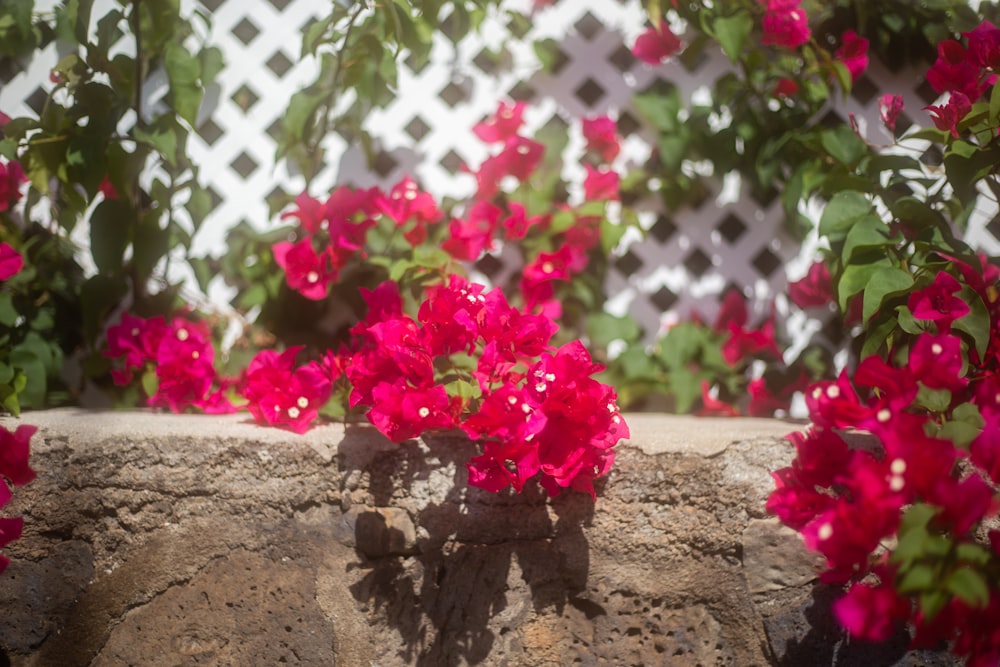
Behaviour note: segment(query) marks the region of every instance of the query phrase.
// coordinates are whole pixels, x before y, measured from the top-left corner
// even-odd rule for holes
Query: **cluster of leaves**
[[[291,97],[278,137],[278,157],[289,159],[306,179],[306,188],[328,160],[322,142],[333,132],[338,132],[352,143],[362,145],[370,161],[376,152],[372,137],[363,125],[372,109],[383,107],[393,100],[400,58],[405,57],[409,66],[417,72],[429,61],[434,36],[444,31],[455,40],[477,28],[491,11],[499,4],[498,0],[436,0],[417,2],[410,0],[386,0],[378,2],[332,2],[329,13],[311,23],[304,31],[300,59],[315,58],[318,63],[317,78]],[[278,209],[288,202],[280,195],[272,204]]]
[[[1000,657],[997,573],[1000,569],[1000,536],[986,527],[999,506],[995,487],[1000,478],[997,344],[999,271],[960,239],[979,196],[996,196],[1000,95],[993,84],[1000,64],[1000,29],[982,18],[996,16],[996,6],[984,3],[979,15],[961,3],[887,4],[874,14],[861,3],[768,2],[680,3],[672,12],[689,22],[690,49],[718,42],[737,68],[716,83],[713,105],[687,110],[696,119],[681,126],[650,97],[641,104],[664,134],[660,153],[712,161],[718,174],[736,170],[759,198],[774,186],[791,221],[802,220],[803,203],[815,195],[826,201],[817,228],[826,250],[830,298],[854,330],[858,362],[835,380],[812,385],[805,393],[813,428],[792,438],[798,454],[791,466],[775,473],[777,488],[767,506],[827,559],[826,581],[851,586],[834,609],[853,637],[885,640],[903,620],[916,627],[915,645],[930,646],[945,641],[971,664],[995,664]],[[854,123],[832,122],[822,113],[836,86],[846,93],[864,71],[869,47],[891,64],[903,65],[899,55],[928,55],[928,85],[947,99],[924,110],[934,129],[899,128],[903,100],[889,90],[879,100],[891,147],[871,144]],[[871,432],[874,441],[854,445],[841,436],[847,430]],[[721,157],[698,148],[705,136],[725,147]],[[711,113],[728,119],[720,133],[706,124]],[[929,145],[943,157],[939,164],[924,164]],[[655,26],[660,19],[658,3],[651,3]],[[668,90],[666,109],[679,102]]]
[[[51,71],[48,93],[37,116],[3,117],[0,156],[21,167],[28,181],[27,195],[19,208],[0,211],[3,238],[24,255],[28,266],[4,294],[0,315],[12,330],[4,342],[10,366],[28,374],[22,400],[33,407],[62,402],[67,395],[50,393],[45,379],[58,377],[63,353],[72,353],[82,344],[92,349],[109,316],[128,300],[139,312],[165,310],[176,306],[178,287],[165,282],[166,263],[171,254],[184,253],[210,205],[210,196],[198,183],[198,169],[187,156],[185,147],[206,87],[222,68],[221,51],[204,45],[200,35],[207,34],[207,15],[196,12],[191,19],[182,15],[179,0],[120,3],[99,16],[92,15],[93,0],[70,0],[45,13],[34,13],[32,2],[6,3],[0,12],[1,58],[26,59],[55,39],[65,55]],[[97,272],[84,280],[68,237],[79,224],[89,230],[90,260]],[[143,85],[154,73],[167,75],[165,104],[146,106]],[[87,372],[98,376],[107,372],[107,366],[95,356]]]

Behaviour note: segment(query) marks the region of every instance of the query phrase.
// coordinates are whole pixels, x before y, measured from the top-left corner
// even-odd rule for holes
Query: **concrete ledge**
[[[763,515],[772,470],[789,464],[793,450],[782,436],[800,425],[770,420],[627,415],[633,438],[621,446],[614,471],[600,486],[596,504],[581,494],[567,493],[551,501],[534,488],[518,496],[468,489],[464,464],[476,447],[461,437],[443,436],[394,445],[367,426],[324,425],[302,436],[252,425],[245,415],[206,416],[56,410],[25,415],[24,421],[40,426],[31,457],[39,479],[18,491],[6,514],[24,514],[25,535],[5,551],[14,560],[0,580],[0,664],[25,665],[550,665],[833,665],[952,664],[943,654],[907,654],[905,633],[879,648],[847,643],[828,614],[835,593],[815,583],[816,561],[793,534]]]

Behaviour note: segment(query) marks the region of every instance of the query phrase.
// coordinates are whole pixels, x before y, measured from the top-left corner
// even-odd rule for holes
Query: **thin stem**
[[[140,129],[143,125],[142,114],[143,53],[143,46],[141,30],[140,8],[141,0],[133,0],[131,19],[135,43],[133,108],[136,116],[135,127]],[[133,223],[136,232],[138,232],[138,222],[141,217],[142,200],[139,179],[139,172],[135,174],[133,185],[133,211],[135,216]],[[139,303],[145,297],[145,287],[138,274],[138,267],[133,259],[131,270],[134,303]]]

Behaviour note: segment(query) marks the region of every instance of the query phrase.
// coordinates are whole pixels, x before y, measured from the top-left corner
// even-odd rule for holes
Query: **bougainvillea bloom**
[[[927,80],[935,92],[941,94],[946,92],[955,93],[961,93],[967,100],[977,100],[982,94],[985,86],[981,80],[979,67],[968,61],[966,49],[960,43],[954,40],[944,40],[937,45],[938,57],[926,74]]]
[[[388,438],[397,443],[418,436],[427,431],[449,429],[455,426],[455,410],[443,386],[439,385],[418,388],[401,381],[393,382],[379,382],[372,390],[373,405],[365,416]]]
[[[131,383],[134,371],[142,369],[147,362],[155,361],[161,340],[168,330],[165,318],[161,316],[148,319],[141,318],[126,312],[122,314],[119,324],[109,326],[106,335],[107,346],[103,352],[103,356],[113,359],[124,359],[124,368],[111,370],[112,378],[116,385],[123,386]]]
[[[391,189],[388,195],[377,194],[374,204],[377,209],[392,219],[400,227],[405,228],[404,237],[413,247],[423,242],[427,236],[426,226],[443,219],[443,213],[438,207],[433,196],[420,190],[416,182],[407,176]]]
[[[797,306],[803,309],[828,306],[834,299],[832,282],[828,267],[824,261],[816,261],[810,267],[806,275],[802,279],[788,284],[788,297]]]
[[[782,76],[777,82],[773,91],[773,95],[776,97],[793,97],[799,93],[799,85],[793,80]]]
[[[7,478],[15,485],[23,485],[33,480],[36,475],[29,465],[30,439],[37,431],[37,426],[22,424],[17,427],[15,431],[11,432],[5,426],[0,426],[0,475]],[[0,479],[0,487],[5,485]]]
[[[935,321],[941,330],[947,330],[953,321],[969,313],[970,308],[967,302],[957,295],[961,290],[961,285],[956,278],[943,271],[937,274],[932,284],[920,290],[915,291],[909,296],[907,305],[916,319]]]
[[[603,161],[609,163],[613,161],[620,151],[620,145],[615,121],[606,115],[592,118],[583,118],[582,123],[582,132],[586,142],[586,149],[600,155]]]
[[[869,41],[865,38],[858,36],[854,30],[848,30],[842,35],[841,44],[835,54],[836,58],[845,65],[851,75],[852,81],[856,82],[863,72],[867,69],[869,60],[868,53]]]
[[[933,122],[938,129],[948,131],[955,138],[959,138],[958,124],[970,113],[972,106],[967,95],[954,90],[950,95],[948,102],[943,105],[929,105],[923,108],[931,113]]]
[[[457,259],[468,261],[474,261],[485,251],[494,249],[494,235],[500,223],[500,218],[503,213],[500,208],[488,201],[478,201],[472,205],[464,219],[453,219],[449,224],[449,237],[442,245],[443,249]]]
[[[887,129],[891,132],[895,132],[896,124],[899,115],[904,108],[904,101],[902,95],[890,94],[884,94],[879,99],[879,109],[881,119]]]
[[[13,161],[5,163],[0,162],[0,212],[6,211],[21,198],[20,186],[26,179],[22,168],[19,162]]]
[[[506,238],[510,240],[518,240],[524,238],[528,231],[534,227],[546,227],[551,221],[551,214],[547,214],[530,217],[527,217],[526,208],[521,204],[516,202],[512,202],[508,204],[509,214],[501,223],[504,229]]]
[[[911,348],[908,363],[910,373],[927,387],[934,389],[959,390],[967,384],[966,378],[962,377],[963,359],[961,348],[961,341],[958,337],[947,334],[935,335],[926,333],[919,336]]]
[[[319,410],[330,399],[331,385],[329,373],[318,363],[312,362],[296,367],[294,361],[303,348],[298,345],[279,354],[272,350],[264,350],[257,354],[248,366],[243,380],[242,395],[248,400],[247,407],[257,422],[287,428],[297,433],[304,433],[318,416]]]
[[[870,641],[883,641],[889,638],[896,629],[898,623],[907,617],[909,610],[909,602],[898,596],[890,580],[875,586],[858,583],[853,585],[845,595],[834,603],[833,608],[838,621],[855,637]]]
[[[661,21],[659,28],[651,27],[638,36],[631,52],[639,59],[649,64],[658,65],[678,52],[682,45],[681,41],[671,30],[666,21]]]
[[[760,42],[766,46],[777,46],[789,49],[794,49],[806,43],[811,35],[806,12],[799,5],[798,0],[767,0],[767,9],[762,22],[763,34]]]
[[[501,101],[497,111],[493,116],[473,127],[474,134],[481,140],[487,143],[503,143],[515,137],[523,123],[523,113],[526,105],[523,101],[510,104]]]
[[[588,201],[599,200],[617,200],[619,196],[620,178],[616,171],[606,168],[597,169],[586,163],[586,176],[584,182],[584,196]]]
[[[7,280],[20,272],[24,265],[23,257],[11,246],[8,243],[4,242],[0,244],[0,281]]]
[[[967,56],[969,61],[981,68],[995,71],[1000,69],[1000,28],[985,19],[976,28],[971,31],[962,34],[968,40]]]
[[[329,285],[334,276],[323,255],[318,254],[309,238],[305,238],[293,243],[285,241],[276,243],[272,247],[275,262],[284,270],[287,284],[307,299],[320,300],[326,298]]]
[[[327,207],[321,202],[305,193],[300,193],[294,201],[297,208],[282,214],[280,219],[297,219],[302,228],[310,234],[317,234],[326,223],[327,219]]]

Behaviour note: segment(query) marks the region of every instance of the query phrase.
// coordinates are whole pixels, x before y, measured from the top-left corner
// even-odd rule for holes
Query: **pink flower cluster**
[[[949,98],[946,104],[923,107],[932,114],[932,120],[939,129],[949,131],[956,139],[959,135],[958,124],[968,115],[973,105],[997,79],[996,70],[1000,63],[1000,28],[985,20],[972,31],[963,34],[967,41],[968,47],[955,40],[944,40],[937,45],[938,58],[926,74],[928,83],[938,94],[949,93]]]
[[[179,316],[173,318],[168,322],[163,316],[145,319],[124,312],[119,323],[108,328],[104,356],[119,362],[111,372],[114,382],[121,387],[130,383],[135,372],[156,378],[156,388],[147,398],[150,407],[165,407],[174,412],[182,412],[190,406],[208,413],[228,413],[236,410],[226,395],[235,381],[219,377],[214,366],[214,350],[206,323]]]
[[[431,430],[463,429],[469,436],[484,443],[485,452],[468,463],[470,484],[495,492],[512,485],[519,492],[528,479],[540,475],[540,482],[552,495],[568,487],[594,494],[592,480],[606,473],[614,460],[614,445],[629,433],[615,402],[613,390],[590,377],[601,369],[578,341],[552,351],[550,341],[556,326],[545,316],[525,313],[509,305],[502,293],[453,275],[447,284],[430,287],[415,319],[405,314],[396,283],[387,282],[364,294],[369,310],[365,320],[354,327],[350,360],[345,373],[351,384],[350,405],[368,407],[366,418],[395,443]],[[437,380],[436,369],[445,369],[443,379]]]
[[[761,4],[766,4],[766,10],[762,22],[763,35],[760,42],[766,46],[777,46],[788,49],[795,49],[807,42],[812,34],[808,22],[808,14],[800,7],[800,0],[761,0]]]
[[[836,380],[814,384],[806,393],[812,428],[789,436],[798,453],[791,466],[774,472],[776,487],[766,506],[787,525],[801,532],[807,546],[825,556],[828,568],[821,577],[824,581],[851,584],[846,596],[835,604],[836,615],[853,636],[871,640],[885,640],[902,620],[916,623],[916,645],[932,645],[946,639],[953,642],[953,651],[967,657],[971,665],[995,665],[1000,659],[1000,588],[992,581],[987,604],[978,606],[956,596],[934,617],[914,611],[907,595],[897,591],[900,562],[886,546],[899,536],[904,509],[920,502],[934,508],[933,528],[958,545],[974,543],[976,530],[999,508],[995,490],[1000,479],[1000,304],[995,297],[1000,270],[984,262],[978,267],[953,259],[966,285],[972,288],[990,311],[992,338],[982,359],[953,325],[971,310],[961,295],[963,282],[942,270],[930,283],[910,294],[906,307],[925,330],[911,340],[906,355],[894,349],[888,358],[906,360],[895,364],[874,355],[861,361],[851,381],[845,370]],[[958,415],[960,406],[974,406],[985,424],[966,449],[958,446],[938,429]],[[948,407],[940,413],[921,403],[921,391],[943,394]],[[872,445],[849,445],[843,432],[859,430],[872,434]],[[993,560],[1000,559],[1000,531],[988,531]]]
[[[38,428],[30,425],[20,425],[13,432],[0,425],[0,507],[5,506],[12,496],[10,489],[3,478],[9,480],[13,485],[18,486],[26,484],[35,478],[35,473],[29,465],[30,440]],[[23,527],[23,518],[0,518],[0,548],[19,538]],[[9,565],[9,559],[0,554],[0,573]]]
[[[246,407],[258,423],[285,428],[301,434],[308,430],[314,420],[318,418],[320,409],[330,400],[332,387],[330,366],[314,361],[296,367],[296,358],[304,348],[298,345],[279,353],[273,350],[264,350],[258,353],[248,366],[241,383],[241,393],[247,402]]]
[[[20,187],[26,180],[24,172],[19,162],[13,161],[8,162],[0,162],[0,213],[9,210],[21,197],[21,192]]]
[[[24,261],[22,255],[6,242],[0,243],[0,281],[7,280],[20,272],[24,265]]]

